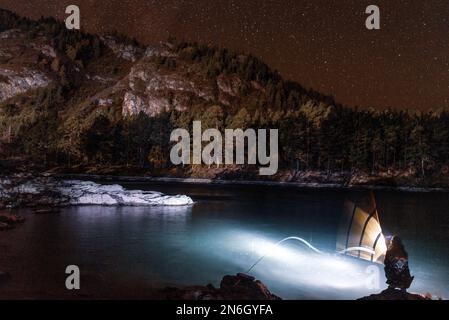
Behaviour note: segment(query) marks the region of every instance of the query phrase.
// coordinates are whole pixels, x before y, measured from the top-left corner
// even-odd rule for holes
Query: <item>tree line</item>
[[[324,119],[312,119],[309,114],[301,109],[294,111],[270,110],[251,113],[243,108],[233,115],[229,115],[219,106],[212,106],[200,114],[188,111],[178,112],[174,110],[162,113],[156,117],[150,117],[143,113],[122,119],[117,122],[112,121],[107,115],[98,115],[89,127],[80,133],[78,141],[69,144],[68,149],[62,150],[58,141],[59,137],[55,134],[57,125],[49,114],[43,115],[32,125],[24,130],[15,143],[17,148],[24,153],[37,158],[44,158],[56,165],[81,164],[130,166],[144,168],[171,168],[169,157],[171,147],[170,138],[171,131],[176,128],[185,128],[192,132],[191,128],[193,120],[201,120],[203,128],[216,128],[223,131],[227,128],[279,128],[280,168],[297,171],[318,170],[330,174],[338,172],[363,172],[375,175],[385,171],[399,171],[413,173],[420,178],[435,174],[447,173],[449,160],[449,113],[445,112],[437,114],[411,114],[399,111],[387,111],[381,112],[363,111],[346,108],[333,108]]]

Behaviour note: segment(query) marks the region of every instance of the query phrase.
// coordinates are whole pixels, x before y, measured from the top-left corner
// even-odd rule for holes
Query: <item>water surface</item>
[[[378,289],[365,282],[374,270],[367,268],[372,264],[333,255],[343,203],[350,193],[343,190],[306,190],[287,187],[195,185],[168,183],[125,183],[125,187],[131,189],[157,190],[169,194],[187,194],[196,202],[192,207],[112,207],[90,206],[64,208],[58,215],[34,215],[26,210],[18,211],[27,217],[26,223],[11,231],[0,233],[0,269],[11,273],[12,281],[0,287],[0,298],[70,297],[75,294],[64,289],[65,267],[72,264],[80,266],[82,276],[81,281],[82,289],[74,296],[100,298],[115,296],[123,298],[149,297],[148,288],[162,288],[167,286],[200,285],[211,283],[217,287],[223,275],[244,272],[262,255],[269,253],[250,273],[266,283],[271,291],[285,299],[353,299],[382,290],[385,286],[382,266],[378,266],[380,281]],[[385,234],[400,234],[409,252],[411,270],[415,278],[411,291],[449,297],[449,209],[449,198],[447,193],[412,193],[381,191],[376,194],[381,223]],[[319,256],[298,243],[288,243],[281,247],[273,249],[274,243],[288,236],[300,236],[329,255]]]

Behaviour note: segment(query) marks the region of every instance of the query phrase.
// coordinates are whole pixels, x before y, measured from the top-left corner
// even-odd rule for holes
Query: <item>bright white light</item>
[[[319,253],[312,250],[305,245],[298,244],[293,246],[293,244],[287,244],[277,245],[276,242],[259,236],[246,233],[241,233],[237,236],[233,236],[234,242],[237,238],[242,247],[240,250],[253,253],[250,255],[255,257],[255,261],[261,257],[265,257],[250,271],[260,279],[272,279],[300,287],[332,288],[337,289],[365,289],[367,285],[367,277],[366,270],[369,265],[380,266],[377,264],[372,264],[350,257],[343,256],[330,252],[323,252]]]

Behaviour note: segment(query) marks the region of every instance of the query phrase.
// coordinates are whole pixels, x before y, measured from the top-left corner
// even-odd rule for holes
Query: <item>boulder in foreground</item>
[[[234,276],[230,275],[224,276],[221,282],[219,289],[210,284],[206,286],[195,286],[182,289],[174,288],[165,288],[162,292],[166,299],[171,300],[257,300],[261,301],[268,300],[281,300],[281,298],[271,293],[265,285],[260,281],[251,276],[240,273]]]

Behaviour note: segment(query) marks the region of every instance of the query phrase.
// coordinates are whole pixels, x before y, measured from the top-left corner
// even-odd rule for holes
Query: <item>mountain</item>
[[[99,114],[107,116],[114,124],[126,117],[135,116],[142,112],[150,117],[156,117],[165,112],[191,112],[195,115],[202,115],[210,108],[216,108],[227,117],[235,115],[243,109],[250,113],[282,110],[302,108],[313,110],[312,115],[324,114],[334,105],[332,99],[302,88],[299,84],[283,81],[280,76],[263,63],[250,55],[232,53],[225,49],[191,43],[178,43],[172,39],[156,45],[144,46],[135,41],[119,35],[96,36],[76,31],[68,31],[62,23],[51,18],[44,18],[34,21],[19,17],[9,11],[1,10],[0,39],[0,99],[1,104],[3,141],[12,141],[24,131],[29,132],[28,124],[40,117],[54,124],[59,137],[66,137],[73,142],[81,136]]]
[[[449,117],[446,112],[422,114],[414,114],[398,111],[374,111],[353,109],[337,104],[332,98],[304,88],[298,83],[287,81],[261,61],[250,54],[236,53],[216,46],[182,42],[171,39],[155,45],[145,45],[119,34],[95,35],[66,29],[64,24],[52,18],[43,18],[33,21],[0,9],[0,159],[20,161],[27,167],[36,165],[39,171],[59,167],[63,171],[89,171],[88,167],[115,167],[118,172],[229,178],[256,178],[250,168],[175,168],[169,163],[170,131],[179,127],[189,128],[194,120],[201,120],[205,128],[278,128],[280,132],[280,167],[283,175],[272,179],[315,181],[335,181],[350,183],[358,173],[380,177],[389,184],[412,179],[429,180],[434,175],[447,177],[449,153]]]
[[[218,105],[231,110],[239,110],[243,105],[253,108],[272,106],[295,108],[307,102],[333,104],[333,100],[313,92],[308,92],[298,84],[283,81],[279,75],[257,59],[249,55],[232,53],[225,49],[195,44],[169,42],[145,47],[132,40],[116,35],[99,37],[65,29],[63,24],[51,18],[43,18],[36,22],[18,17],[10,12],[2,10],[1,38],[0,62],[2,81],[0,101],[4,102],[30,90],[58,86],[64,87],[66,93],[70,90],[70,99],[89,104],[96,102],[103,106],[107,105],[117,107],[120,101],[123,115],[137,114],[142,111],[153,117],[164,111],[175,110],[184,111],[193,105],[209,106]]]

